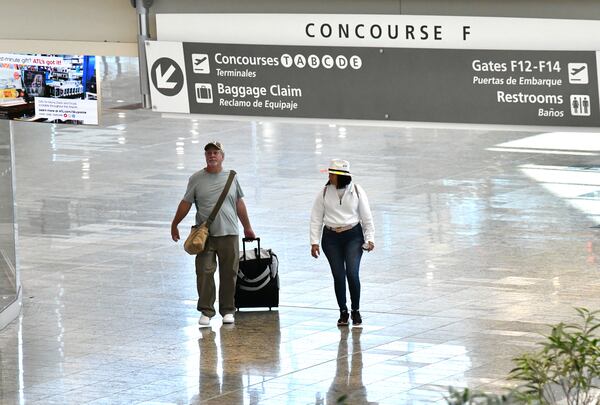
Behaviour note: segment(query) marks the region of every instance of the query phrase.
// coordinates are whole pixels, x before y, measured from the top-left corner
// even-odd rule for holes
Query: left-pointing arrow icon
[[[184,83],[184,75],[182,69],[176,61],[170,58],[162,57],[154,62],[150,71],[152,83],[158,92],[165,96],[171,97],[177,95],[183,87]]]
[[[163,75],[161,65],[158,65],[156,73],[157,77],[157,88],[172,89],[176,86],[177,82],[170,82],[169,80],[175,71],[175,67],[171,64]]]

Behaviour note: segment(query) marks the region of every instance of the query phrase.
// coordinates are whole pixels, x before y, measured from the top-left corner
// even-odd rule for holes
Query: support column
[[[140,85],[142,103],[142,107],[146,109],[151,109],[151,100],[149,82],[149,78],[147,73],[147,69],[145,47],[145,41],[150,39],[149,18],[149,8],[153,5],[153,0],[131,0],[132,5],[136,8],[138,19],[138,59],[139,63]]]

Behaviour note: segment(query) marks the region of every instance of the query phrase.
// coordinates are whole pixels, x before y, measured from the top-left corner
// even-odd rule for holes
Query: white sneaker
[[[233,324],[234,322],[234,315],[232,314],[225,314],[223,318],[223,323],[226,324]]]
[[[210,326],[210,318],[207,316],[203,314],[199,317],[198,323],[200,327],[205,327]]]

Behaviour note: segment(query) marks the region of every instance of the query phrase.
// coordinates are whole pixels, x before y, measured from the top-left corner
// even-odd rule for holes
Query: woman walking
[[[312,208],[310,231],[311,255],[317,259],[320,253],[319,239],[322,239],[322,247],[330,265],[334,281],[334,287],[340,314],[337,325],[342,326],[348,325],[350,316],[346,301],[346,279],[348,281],[351,303],[351,315],[353,327],[361,326],[362,320],[359,310],[361,289],[359,276],[360,262],[364,250],[369,251],[374,250],[374,228],[372,216],[367,196],[362,187],[352,182],[349,161],[333,158],[328,170],[329,180],[323,189],[319,191]]]

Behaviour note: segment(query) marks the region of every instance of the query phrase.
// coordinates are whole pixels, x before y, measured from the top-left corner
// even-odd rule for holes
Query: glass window
[[[13,303],[17,296],[18,275],[16,269],[15,236],[15,219],[13,185],[13,175],[12,146],[10,130],[10,122],[5,120],[0,120],[0,312],[9,305]]]

